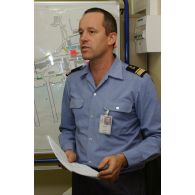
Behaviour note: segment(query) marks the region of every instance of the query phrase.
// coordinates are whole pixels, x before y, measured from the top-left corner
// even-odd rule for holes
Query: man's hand
[[[76,161],[76,153],[72,150],[66,150],[65,153],[69,162],[71,163],[75,161]],[[64,168],[64,165],[60,163],[59,162],[59,167],[63,168],[63,169],[67,170],[65,166]]]
[[[101,179],[111,181],[113,182],[117,180],[119,176],[121,169],[127,165],[127,160],[123,153],[119,154],[106,157],[101,161],[98,167],[100,170],[107,166],[109,167],[99,172],[98,177]]]
[[[76,161],[76,153],[72,150],[66,150],[65,153],[67,157],[69,162],[71,163],[75,161]]]

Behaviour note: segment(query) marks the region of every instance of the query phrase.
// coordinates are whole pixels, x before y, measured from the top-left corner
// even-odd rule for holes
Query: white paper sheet
[[[69,163],[65,153],[54,141],[50,136],[47,136],[49,143],[55,155],[58,159],[69,171],[77,173],[81,175],[92,177],[97,177],[98,173],[97,171],[86,165],[77,163],[76,162],[70,163]]]

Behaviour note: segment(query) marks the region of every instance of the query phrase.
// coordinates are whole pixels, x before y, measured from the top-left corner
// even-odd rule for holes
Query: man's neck
[[[107,58],[105,59],[97,59],[90,61],[90,64],[89,64],[91,72],[95,82],[96,86],[97,86],[104,77],[105,75],[109,70],[112,65],[115,58],[114,59],[113,53],[111,56],[107,56]]]

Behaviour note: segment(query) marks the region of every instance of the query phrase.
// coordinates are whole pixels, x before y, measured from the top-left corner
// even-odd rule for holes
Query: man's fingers
[[[113,161],[109,158],[105,158],[102,162],[102,166],[104,166],[100,168],[102,169],[105,168],[107,165],[107,168],[99,172],[99,176],[102,177],[100,176],[111,175],[114,173],[114,166],[115,168]],[[101,166],[101,163],[100,164]]]
[[[104,172],[102,170],[99,174],[99,178],[101,178],[101,179],[113,182],[118,178],[118,174],[115,170],[113,171],[110,170],[110,171],[102,173]]]
[[[73,150],[68,150],[64,153],[66,153],[67,158],[70,163],[76,161],[76,156],[75,152],[71,151]]]
[[[70,163],[74,161],[74,159],[71,155],[67,155],[68,160]]]
[[[108,169],[103,170],[99,172],[99,176],[101,177],[107,175],[111,175],[112,174],[112,170],[108,168]]]
[[[108,158],[104,158],[100,163],[98,167],[99,170],[100,168],[100,170],[105,168],[109,161],[109,159]]]
[[[105,157],[99,165],[98,168],[103,170],[99,172],[98,176],[99,178],[104,180],[115,181],[119,176],[121,168],[126,165],[126,158],[121,154],[122,155],[118,154],[120,155],[114,155],[106,157]],[[106,167],[107,165],[107,169],[102,169]]]

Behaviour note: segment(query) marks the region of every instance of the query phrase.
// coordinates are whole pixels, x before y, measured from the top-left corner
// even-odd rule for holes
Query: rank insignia
[[[128,65],[126,69],[126,70],[134,73],[141,77],[143,77],[143,76],[147,71],[139,67],[132,65]]]
[[[79,66],[79,67],[72,69],[70,72],[66,73],[66,76],[68,76],[72,73],[80,70],[84,67],[83,66]]]

